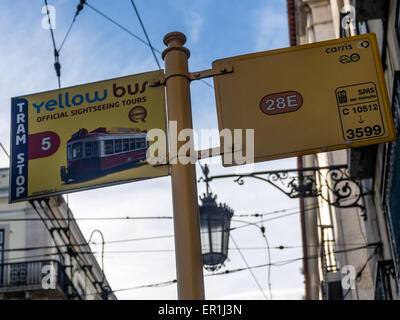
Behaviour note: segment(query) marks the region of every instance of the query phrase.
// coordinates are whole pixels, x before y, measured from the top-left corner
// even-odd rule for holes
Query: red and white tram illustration
[[[126,169],[129,165],[133,165],[145,160],[148,147],[147,132],[138,129],[122,128],[113,128],[108,131],[104,128],[99,128],[90,132],[83,128],[72,135],[71,139],[67,141],[67,167],[62,166],[60,169],[61,180],[66,183],[70,180],[80,180]]]

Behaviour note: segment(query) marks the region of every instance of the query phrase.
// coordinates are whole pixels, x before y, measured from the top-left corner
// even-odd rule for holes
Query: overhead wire
[[[145,288],[158,287],[162,287],[170,285],[177,283],[177,280],[175,279],[173,280],[162,282],[147,285],[143,285],[129,288],[125,288],[113,290],[114,294],[116,292],[127,291],[137,289]]]
[[[78,266],[84,271],[86,275],[88,271],[84,268],[82,263],[79,258],[82,258],[80,254],[92,254],[89,246],[87,242],[83,244],[80,244],[80,246],[87,246],[89,250],[88,252],[77,251],[73,250],[73,244],[72,247],[69,240],[70,234],[70,226],[68,226],[68,232],[67,236],[68,244],[62,245],[58,245],[55,237],[51,229],[45,221],[46,220],[42,220],[45,227],[48,231],[54,243],[58,253],[62,258],[65,253],[70,257],[70,263],[73,255]],[[39,211],[35,204],[35,201],[30,201],[30,203],[41,219],[42,216]],[[45,209],[42,206],[39,201],[37,201],[41,209],[44,213],[46,215]],[[41,256],[57,256],[57,254],[53,253],[49,253]],[[97,294],[101,295],[103,293],[98,291],[95,283],[93,283],[95,289]],[[64,253],[60,249],[61,246],[68,248]],[[61,228],[61,225],[57,219],[56,220],[59,227]],[[34,257],[21,257],[24,259],[29,259]],[[97,281],[95,276],[96,275],[92,274],[92,278]],[[55,218],[55,216],[51,208],[50,211]],[[61,231],[58,231],[61,238],[62,239]],[[72,270],[70,275],[73,276]],[[68,206],[66,210],[69,210]],[[72,264],[70,267],[72,268]]]
[[[58,87],[61,88],[61,79],[60,81],[61,73],[61,66],[59,62],[59,52],[58,52],[56,44],[53,30],[53,26],[51,21],[49,9],[47,0],[44,0],[48,19],[49,28],[51,35],[52,42],[54,51],[54,57],[55,61],[54,66],[56,73],[58,81]]]
[[[65,254],[66,254],[70,257],[70,261],[71,263],[71,258],[73,254],[73,250],[71,248],[70,243],[68,243],[67,248],[68,249],[64,252],[61,251],[59,245],[58,247],[57,242],[52,231],[45,221],[46,220],[42,220],[43,223],[45,227],[49,233],[55,245],[57,251],[60,256],[60,259]],[[39,212],[39,211],[34,202],[35,201],[30,201],[31,206],[32,206],[38,215],[42,218],[42,216]],[[77,263],[84,271],[86,274],[86,270],[82,268],[82,266],[78,259],[79,258],[75,258]],[[58,256],[54,253],[50,253],[45,256]],[[71,287],[72,285],[72,281],[73,273],[71,270]],[[46,214],[44,208],[43,209],[41,205],[40,206],[46,216]],[[99,294],[95,285],[94,287],[96,291],[96,294]],[[23,257],[24,260],[28,259],[27,257]],[[70,231],[69,226],[68,227],[68,231]],[[72,269],[72,264],[71,267]]]
[[[236,242],[232,236],[233,235],[229,234],[230,238],[234,244],[238,251],[242,259],[246,265],[250,273],[257,285],[265,299],[266,300],[268,299],[262,287],[257,278],[250,267],[245,257],[242,252],[239,248]]]
[[[267,230],[265,228],[262,223],[260,230],[264,239],[266,243],[267,252],[268,256],[268,260],[269,264],[272,260],[271,259],[271,251],[270,253],[271,248],[265,231]],[[269,265],[267,269],[267,278],[269,291],[270,295],[270,299],[273,300],[272,288],[271,279],[271,265]]]
[[[70,33],[72,27],[79,13],[83,9],[83,5],[85,2],[85,0],[80,0],[80,4],[78,5],[73,19],[58,50],[57,47],[54,35],[52,22],[51,19],[47,0],[44,0],[48,19],[49,28],[51,36],[54,52],[55,63],[54,64],[55,69],[58,80],[58,87],[61,88],[61,65],[59,61],[59,54],[64,44]],[[67,252],[70,258],[72,258],[71,235],[70,223],[71,221],[69,206],[68,197],[68,193],[66,202],[67,206],[67,228],[68,248]],[[48,227],[43,217],[39,213],[33,201],[31,201],[31,205],[34,207],[35,211],[39,214],[40,218],[45,226],[49,231],[52,238],[55,244],[58,245],[54,237],[52,231]],[[71,272],[71,282],[73,279],[73,272]],[[78,259],[76,259],[77,263],[80,265]],[[57,222],[60,226],[60,224],[56,217]],[[59,250],[58,246],[57,248],[58,252]]]
[[[6,149],[5,148],[3,144],[3,143],[0,142],[0,145],[2,149],[8,158],[10,158],[10,156]]]
[[[172,235],[167,235],[169,236],[161,236],[142,238],[130,239],[116,240],[108,242],[110,243],[117,243],[124,242],[141,240],[148,239],[163,238],[168,237],[172,237]],[[238,221],[248,225],[252,225],[256,226],[260,228],[260,226],[256,225],[256,223],[249,222],[245,221]],[[279,246],[274,248],[281,249],[287,248],[289,247]],[[266,214],[270,214],[278,212],[282,212],[284,210],[281,210],[277,211],[268,213]],[[62,219],[58,219],[50,218],[47,220],[60,220]],[[312,208],[306,208],[309,209],[314,209],[318,207],[314,207]],[[276,219],[274,218],[266,220],[265,221]],[[269,248],[269,244],[267,242],[267,248]],[[279,216],[281,217],[277,217],[275,218],[286,217],[284,216]],[[260,216],[260,214],[256,214],[255,216]],[[32,250],[37,249],[39,248],[32,248]],[[109,253],[117,253],[115,252],[106,252]],[[172,218],[170,217],[163,217],[166,218]],[[88,253],[86,252],[79,252],[82,253]],[[19,248],[23,250],[25,248]],[[138,252],[136,251],[130,251],[133,252]],[[126,252],[120,252],[123,253],[128,253]],[[86,244],[88,243],[84,244],[82,245],[88,245]],[[145,217],[143,218],[147,218],[149,217]],[[47,219],[45,218],[41,218],[43,219]],[[76,244],[74,245],[78,245],[80,244]],[[53,255],[55,254],[51,254],[49,255]],[[38,219],[36,220],[42,220]],[[271,266],[271,264],[268,265]],[[295,213],[290,213],[293,214]],[[141,218],[143,217],[138,217]],[[70,219],[69,217],[68,220]]]
[[[49,28],[51,35],[52,42],[54,50],[57,51],[55,40],[53,29],[53,28],[50,16],[50,12],[48,8],[48,4],[47,0],[44,0],[46,9],[46,12],[48,19]]]
[[[69,35],[73,25],[75,23],[76,19],[80,12],[81,11],[82,11],[84,6],[85,0],[80,0],[80,2],[78,5],[75,13],[71,23],[69,26],[65,35],[58,50],[58,52],[60,52],[64,45]]]
[[[174,218],[171,216],[127,216],[123,217],[80,217],[74,218],[74,220],[78,221],[96,221],[129,220],[144,220],[161,219],[171,220]],[[234,215],[234,217],[258,217],[271,215],[284,212],[289,211],[296,209],[297,208],[289,208],[285,209],[277,210],[265,213],[246,214],[238,215]],[[0,222],[30,221],[42,220],[37,218],[0,218]],[[302,211],[298,210],[293,212],[263,221],[269,221],[300,213]],[[260,223],[258,222],[252,222],[235,219],[231,220],[235,222],[250,223]],[[312,206],[304,209],[304,211],[308,211],[320,208],[317,206]],[[68,220],[68,218],[57,218],[58,221]],[[55,218],[44,218],[44,220],[55,220]]]
[[[236,215],[235,213],[235,217],[257,217],[271,215],[288,211],[294,210],[298,210],[299,206],[285,209],[281,209],[265,213],[261,213],[245,214],[240,214]]]
[[[135,250],[122,250],[100,251],[105,254],[114,253],[141,253],[164,252],[175,252],[175,249],[139,249]],[[37,246],[35,247],[29,247],[13,248],[3,249],[2,252],[14,252],[31,251],[49,249],[53,249],[57,247],[55,246]],[[287,246],[282,245],[278,246],[268,247],[272,250],[280,250],[301,248],[301,245],[297,246]],[[267,248],[264,246],[262,247],[241,247],[240,250],[264,250]],[[354,248],[348,246],[354,246],[355,248],[364,245],[362,244],[350,244],[348,245],[339,245],[339,247],[345,247],[348,249]],[[59,244],[58,246],[59,248],[68,247],[70,244]],[[87,244],[72,244],[72,246],[87,246]],[[228,250],[239,250],[236,248],[231,248]],[[94,242],[89,242],[89,244],[97,244]],[[28,258],[32,256],[27,256],[24,258]],[[97,253],[96,251],[92,251],[93,253]]]
[[[92,217],[74,218],[74,220],[79,221],[77,220],[84,221],[103,221],[122,220],[142,220],[163,219],[170,219],[174,218],[172,216],[158,217],[132,217],[126,216],[128,217]],[[36,221],[41,219],[35,218],[0,218],[0,222],[8,222],[29,221]],[[64,221],[68,221],[68,218],[46,218],[43,220],[54,221],[52,220]]]
[[[153,240],[158,239],[172,238],[174,236],[172,235],[161,235],[145,237],[112,240],[103,242],[106,244],[123,243],[137,241]],[[57,218],[42,217],[38,218],[20,218],[0,219],[0,222],[29,221],[67,221],[71,218]],[[253,222],[233,219],[235,220],[232,221],[242,223],[243,222],[244,226],[232,227],[228,230],[232,231],[243,227],[250,226],[254,226],[258,228],[262,228],[256,223],[260,222]],[[28,247],[12,249],[4,249],[11,251],[21,251],[26,250],[26,251],[38,249],[43,249],[54,248],[54,246],[41,246],[37,247]],[[74,220],[97,220],[120,219],[126,219],[128,217],[120,218],[112,218],[74,218]],[[172,217],[167,216],[165,217],[130,217],[128,218],[134,219],[171,219]],[[297,246],[284,246],[272,247],[280,250],[285,249],[301,247],[303,246],[301,245]],[[76,247],[81,246],[87,246],[87,243],[78,244],[72,244]],[[311,207],[304,210],[307,211],[312,210],[318,207]],[[263,222],[267,222],[276,218],[272,218],[263,220]],[[320,245],[307,245],[307,247],[317,247]],[[349,245],[360,245],[358,244],[344,244],[342,246]],[[287,217],[286,216],[275,217],[278,218],[282,218]],[[342,244],[336,244],[337,246],[341,246]],[[283,210],[278,211],[282,212]]]
[[[46,220],[42,220],[42,222],[44,226],[47,230],[52,238],[55,245],[56,246],[54,246],[59,254],[61,254],[61,252],[60,248],[57,244],[51,231],[49,227],[45,221]],[[30,201],[30,204],[33,208],[37,214],[40,218],[41,219],[43,219],[42,216],[39,211],[34,202],[35,201]],[[4,251],[7,250],[6,248]]]
[[[251,266],[250,267],[245,259],[246,267],[228,270],[222,272],[207,274],[205,275],[206,277],[220,275],[225,275],[234,273],[242,271],[249,269],[250,271],[253,269],[272,266],[282,266],[298,261],[302,259],[312,259],[319,258],[318,253],[317,255],[286,260],[275,262],[274,263],[270,262],[266,264]],[[143,285],[129,288],[125,288],[113,290],[110,289],[110,293],[125,291],[143,288],[160,287],[174,284],[176,283],[176,279],[173,280],[146,285]],[[340,253],[353,251],[371,247],[375,246],[375,252],[382,244],[379,242],[375,243],[372,243],[353,248],[346,249],[342,250],[336,250],[335,253]],[[360,270],[357,277],[360,277],[367,264],[372,256],[370,256],[364,265]],[[50,254],[37,255],[41,257],[46,256],[56,256],[55,252]],[[231,238],[240,253],[240,249],[235,242],[231,236]],[[87,252],[81,252],[84,253],[92,253],[92,251]],[[61,252],[62,255],[68,252]],[[93,295],[95,294],[87,294],[87,296]],[[245,257],[242,255],[243,259]],[[27,257],[21,257],[26,258]]]
[[[102,276],[102,280],[101,282],[103,283],[105,278],[104,267],[104,253],[105,242],[103,233],[98,229],[96,229],[92,231],[88,241],[89,244],[91,240],[94,233],[96,232],[100,234],[102,241],[101,258],[101,266]]]
[[[162,52],[153,46],[151,45],[150,41],[147,41],[143,39],[128,29],[123,26],[119,23],[110,17],[108,16],[103,12],[96,8],[92,5],[85,1],[85,5],[95,12],[103,17],[133,37],[147,46],[151,49],[153,53],[156,52],[160,54],[161,56]],[[209,87],[213,89],[214,89],[214,87],[206,81],[204,79],[200,79],[200,81]]]
[[[98,14],[102,16],[106,19],[114,24],[135,38],[139,41],[143,43],[147,46],[149,46],[149,45],[146,40],[143,39],[135,34],[131,31],[124,27],[116,21],[105,14],[101,11],[90,5],[86,0],[85,5]],[[161,51],[153,47],[154,50],[160,54],[161,54]]]
[[[69,35],[73,25],[74,24],[79,13],[83,8],[83,4],[85,3],[85,0],[80,0],[73,18],[61,43],[60,47],[57,50],[57,47],[53,30],[53,27],[51,19],[47,0],[44,0],[48,19],[49,29],[50,30],[53,47],[54,53],[54,57],[55,61],[54,66],[58,81],[58,86],[60,90],[61,86],[61,65],[59,60],[59,56],[62,49]]]
[[[150,48],[152,52],[154,58],[159,69],[161,69],[160,63],[159,62],[155,53],[155,50],[151,43],[148,35],[141,18],[136,6],[133,0],[131,0],[132,5],[139,21],[143,31],[147,40],[148,45]]]
[[[103,243],[111,244],[131,242],[135,241],[152,240],[159,239],[172,238],[174,235],[163,235],[159,236],[155,236],[136,238],[127,239],[111,240]],[[0,222],[11,221],[41,221],[45,224],[45,221],[57,221],[58,223],[61,221],[66,220],[69,222],[71,218],[70,217],[66,218],[46,218],[40,216],[40,218],[30,218],[20,219],[22,218],[14,219],[0,219]],[[36,247],[27,247],[21,248],[7,249],[7,251],[25,251],[54,248],[54,246],[40,246]],[[245,226],[252,225],[259,227],[259,226],[253,223],[245,221],[237,221],[245,224]],[[70,245],[72,247],[86,246],[89,244],[85,243],[80,244],[76,244]],[[284,247],[280,245],[279,249],[284,249]],[[229,230],[235,230],[236,228],[234,227]],[[67,246],[69,245],[60,245],[63,246]],[[73,220],[79,220],[77,218]]]
[[[356,251],[361,249],[373,247],[378,247],[382,244],[379,242],[375,243],[372,243],[339,250],[334,251],[333,253],[340,253]],[[271,265],[274,266],[280,266],[297,261],[303,259],[303,257],[298,257],[300,258],[295,258],[276,262],[272,263],[268,263],[260,265],[258,267],[263,267]],[[5,262],[14,260],[35,258],[39,257],[54,256],[58,253],[42,253],[44,254],[26,256],[11,258],[4,260]],[[265,247],[257,247],[253,248],[240,248],[240,250],[247,250],[260,249],[265,250]],[[81,254],[96,253],[96,251],[80,251],[77,253]],[[304,259],[314,259],[319,257],[319,255],[315,255],[313,256],[308,256]],[[129,251],[119,251],[121,253],[127,253],[131,252],[136,254],[138,252],[134,250]],[[118,253],[118,251],[105,251],[104,253]],[[60,251],[59,254],[67,254],[69,251]],[[142,252],[152,252],[151,250],[141,251]],[[59,245],[59,247],[64,247],[64,245]],[[157,252],[161,252],[163,250],[157,250]],[[277,249],[280,247],[271,247]],[[223,271],[228,273],[231,271]],[[257,266],[250,268],[257,268]],[[171,252],[175,250],[171,250]]]
[[[268,258],[269,264],[271,261],[271,257],[270,246],[267,237],[265,233],[265,228],[263,224],[264,221],[267,221],[271,219],[264,220],[261,215],[261,226],[255,223],[250,223],[243,221],[239,221],[247,224],[245,225],[248,226],[254,226],[258,228],[261,232],[264,239],[266,243],[266,248],[265,246],[266,252],[267,256],[268,254]],[[271,270],[270,265],[267,270],[267,279],[270,297],[271,301],[273,298],[271,281]],[[283,245],[278,248],[283,249]]]
[[[54,252],[50,253],[45,253],[34,255],[26,255],[18,257],[8,258],[3,260],[3,264],[8,264],[12,263],[17,260],[22,260],[26,261],[27,259],[40,258],[42,257],[57,256],[57,254],[61,254],[61,255],[70,253],[68,251],[61,251],[57,253]],[[165,252],[172,253],[176,251],[173,249],[156,249],[152,250],[136,250],[108,251],[100,252],[106,254],[123,254],[136,253],[134,254],[141,253],[156,253]],[[250,247],[248,248],[239,248],[242,250],[265,250],[265,247],[256,247],[252,248]],[[92,251],[80,251],[76,254],[96,254],[99,252],[90,250]],[[27,251],[31,251],[43,249],[52,249],[56,247],[45,248],[37,247]],[[5,248],[4,252],[17,252],[20,250],[6,249]],[[59,247],[65,247],[67,246],[59,245]],[[236,250],[238,249],[232,248],[230,250]],[[24,251],[26,250],[21,250]]]
[[[64,37],[58,50],[59,53],[62,49],[67,38],[68,37],[72,27],[76,19],[77,15],[75,14],[71,23]]]
[[[152,240],[159,239],[172,238],[173,235],[161,235],[156,236],[143,237],[135,238],[125,239],[111,240],[103,243],[109,244],[124,243],[138,241]],[[55,218],[41,217],[40,218],[10,219],[0,219],[0,222],[11,221],[28,221],[32,220],[45,221],[55,221],[59,222],[64,220],[68,220],[68,218]],[[40,246],[36,247],[29,247],[10,249],[5,249],[5,251],[26,251],[44,249],[48,249],[55,248],[55,246]],[[262,231],[261,227],[256,224],[260,222],[253,222],[238,220],[233,220],[236,222],[243,223],[243,226],[234,227],[230,228],[230,231],[238,229],[243,227],[250,226],[254,226],[258,228]],[[271,249],[280,249],[278,250],[299,248],[303,247],[302,245],[296,246],[285,246],[281,245],[276,247],[270,247]],[[73,220],[96,219],[115,219],[113,218],[76,218]],[[172,218],[170,217],[130,217],[133,218],[140,218],[138,219],[147,218]],[[83,246],[87,246],[89,244],[87,243],[75,244],[71,245],[75,247]],[[337,243],[336,246],[361,245],[361,244],[351,244],[349,243],[345,244],[341,244]],[[307,247],[319,247],[319,245],[307,245]],[[317,207],[309,207],[305,211],[311,210]],[[263,222],[267,222],[276,218],[271,219],[263,220]],[[67,245],[58,245],[61,246],[69,246]],[[286,217],[284,216],[280,216],[281,218]],[[281,212],[282,210],[278,211]]]
[[[266,267],[270,265],[273,266],[277,266],[277,267],[286,265],[300,260],[304,258],[307,259],[314,259],[319,258],[319,254],[311,256],[284,260],[271,263],[264,264],[258,265],[227,270],[220,272],[214,272],[203,276],[208,277],[223,275],[226,275],[247,270],[248,268],[253,269],[261,268]],[[132,290],[143,288],[147,288],[171,285],[176,283],[176,279],[173,280],[156,283],[127,288],[116,289],[112,292],[116,292]],[[341,253],[353,251],[368,248],[373,246],[377,247],[381,246],[381,242],[373,243],[364,245],[359,247],[346,250],[338,250],[334,253]]]
[[[357,284],[357,281],[360,281],[363,273],[369,262],[377,253],[380,247],[381,246],[376,246],[372,254],[370,255],[369,255],[364,264],[357,273],[354,281],[355,281],[354,283],[357,294],[357,296],[358,300],[359,300]],[[349,293],[352,289],[351,285],[347,290],[345,294],[343,295],[343,299],[346,298]]]
[[[72,241],[71,222],[71,213],[69,207],[69,195],[67,192],[66,197],[67,216],[67,228],[68,246],[68,250],[71,250],[72,253],[72,245],[71,247]],[[71,272],[71,283],[73,280],[73,276],[74,274],[75,273]],[[72,255],[69,256],[72,257]]]

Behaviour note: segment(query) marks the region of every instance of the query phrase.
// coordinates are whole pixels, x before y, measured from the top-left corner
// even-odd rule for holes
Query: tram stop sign
[[[147,161],[148,149],[151,144],[148,133],[150,129],[157,128],[166,131],[165,95],[163,87],[148,87],[148,81],[163,75],[163,70],[150,72],[97,82],[51,91],[12,98],[11,105],[11,165],[9,201],[14,202],[126,182],[168,175],[168,166],[152,166]]]
[[[222,69],[227,66],[233,68],[233,72],[214,77],[219,128],[220,132],[224,129],[242,129],[243,155],[246,147],[245,129],[254,129],[254,163],[269,160],[381,143],[395,140],[396,136],[375,33],[357,36],[309,44],[217,60],[213,62],[213,69]],[[224,146],[224,139],[221,134],[221,147],[228,151],[233,146]],[[236,165],[235,161],[231,164],[223,161],[223,166]]]

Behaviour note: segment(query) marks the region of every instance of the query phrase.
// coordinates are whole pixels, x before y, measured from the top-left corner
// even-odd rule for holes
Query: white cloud
[[[258,51],[270,50],[288,46],[288,38],[289,36],[287,26],[288,24],[286,11],[283,11],[270,3],[260,10],[255,11],[253,14],[253,36],[255,40],[255,50]]]
[[[192,11],[189,11],[185,13],[185,23],[188,28],[189,32],[188,38],[191,44],[192,43],[196,43],[199,39],[203,24],[203,19],[200,14]]]

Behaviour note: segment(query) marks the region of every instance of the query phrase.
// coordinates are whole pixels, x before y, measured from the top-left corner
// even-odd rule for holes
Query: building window
[[[389,218],[388,220],[394,255],[397,257],[397,263],[400,256],[400,197],[398,196],[400,193],[400,139],[388,144],[386,162],[387,170],[386,174],[384,195],[385,203],[385,208],[388,214]],[[396,72],[394,79],[392,105],[392,109],[394,116],[394,122],[397,135],[398,137],[400,133],[400,73]],[[396,267],[400,268],[400,264]]]
[[[3,270],[4,252],[4,230],[0,229],[0,286],[2,285],[3,281]]]
[[[362,22],[357,22],[357,34],[360,34],[358,35],[369,33],[369,29],[367,24],[366,21],[360,21]]]
[[[399,44],[400,46],[400,1],[398,1],[397,6],[396,23],[396,31]]]
[[[391,278],[394,278],[393,260],[383,260],[377,262],[376,270],[375,275],[375,300],[393,300],[392,290],[391,285]]]
[[[10,285],[13,286],[17,286],[26,285],[27,283],[28,272],[27,263],[15,263],[10,266]]]

